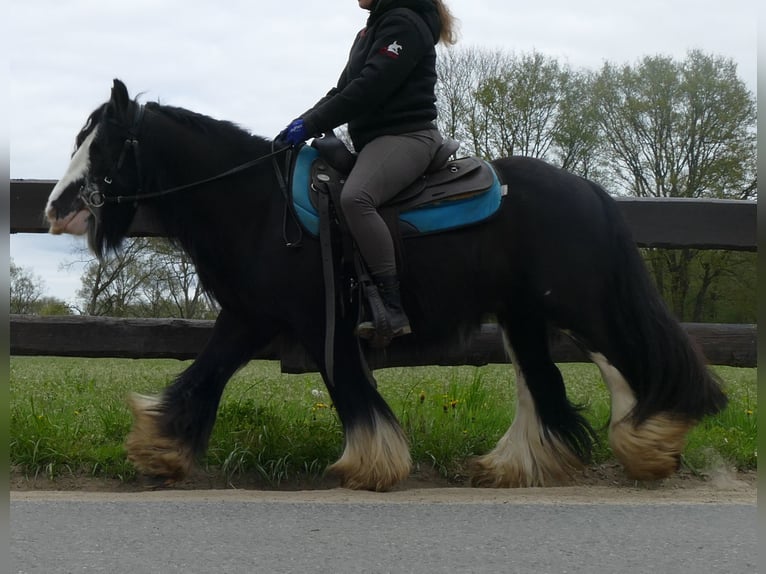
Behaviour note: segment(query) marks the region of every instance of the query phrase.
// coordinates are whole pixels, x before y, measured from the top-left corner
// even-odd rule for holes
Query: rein
[[[114,196],[106,195],[98,190],[87,191],[83,186],[80,191],[80,196],[89,208],[100,208],[106,203],[122,203],[160,197],[190,189],[235,175],[276,156],[287,150],[292,146],[285,146],[274,151],[272,142],[272,152],[249,161],[218,174],[204,179],[150,193],[141,193],[141,187],[135,195],[120,195]],[[125,141],[122,151],[111,176],[104,177],[104,183],[111,185],[115,174],[121,169],[128,151],[132,150],[138,172],[138,178],[140,183],[142,178],[138,136],[144,115],[144,105],[138,105],[133,127],[129,131],[128,137]]]

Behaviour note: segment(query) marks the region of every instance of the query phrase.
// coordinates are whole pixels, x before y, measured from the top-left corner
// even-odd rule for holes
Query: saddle
[[[423,175],[379,209],[395,236],[407,237],[420,234],[441,232],[480,222],[496,212],[506,191],[491,166],[480,158],[471,157],[449,160],[460,145],[452,139],[443,143]],[[357,158],[334,134],[321,138],[314,139],[312,145],[300,148],[295,161],[292,180],[292,193],[295,212],[304,228],[315,236],[319,234],[319,211],[322,194],[338,195]]]

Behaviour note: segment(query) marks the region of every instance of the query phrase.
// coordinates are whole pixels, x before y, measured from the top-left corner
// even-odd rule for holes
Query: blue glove
[[[287,143],[293,146],[297,145],[305,141],[308,137],[306,128],[302,119],[299,118],[292,121],[282,133],[280,134],[279,139],[283,139]]]

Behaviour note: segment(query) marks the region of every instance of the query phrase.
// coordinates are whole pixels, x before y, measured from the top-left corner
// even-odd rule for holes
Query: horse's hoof
[[[613,451],[622,464],[628,477],[633,480],[648,481],[664,479],[675,473],[679,467],[686,436],[694,423],[688,419],[676,417],[669,413],[659,413],[636,426],[629,418],[611,424],[609,440]]]
[[[570,483],[574,475],[584,467],[583,462],[558,439],[550,438],[545,442],[538,442],[526,440],[511,441],[507,434],[489,454],[472,459],[469,464],[471,486],[479,487],[504,488],[558,486]],[[529,446],[536,443],[537,447]]]
[[[360,425],[347,429],[345,448],[341,458],[328,468],[328,472],[339,477],[343,487],[358,490],[387,491],[410,475],[411,467],[411,460],[408,443],[400,427],[394,422],[376,412],[370,425]]]
[[[512,465],[506,465],[503,469],[498,468],[495,462],[488,456],[482,456],[471,459],[468,464],[469,472],[469,486],[479,488],[513,488],[533,486],[540,486],[533,477],[528,476],[519,468]]]
[[[160,429],[159,420],[161,413],[161,402],[158,398],[138,395],[129,396],[128,404],[132,412],[134,420],[132,428],[126,439],[125,445],[128,460],[145,476],[159,477],[170,485],[184,478],[194,466],[194,457],[191,449],[175,438],[166,436]]]

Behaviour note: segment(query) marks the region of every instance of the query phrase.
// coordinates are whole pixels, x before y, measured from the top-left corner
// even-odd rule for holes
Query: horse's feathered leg
[[[507,344],[516,373],[517,407],[513,423],[491,452],[474,460],[471,483],[476,486],[511,487],[544,486],[565,482],[590,459],[594,433],[589,424],[567,398],[561,373],[552,361],[549,352],[545,323],[525,313],[518,313],[506,323]]]
[[[339,389],[333,393],[336,407],[343,423],[345,435],[344,451],[339,460],[329,467],[328,471],[340,478],[342,486],[347,488],[380,491],[386,491],[408,477],[411,470],[411,460],[408,441],[395,416],[374,388],[369,383],[363,382],[364,387],[353,393]]]
[[[395,415],[376,389],[371,374],[360,359],[357,339],[353,335],[354,323],[346,319],[339,322],[336,331],[333,385],[327,387],[344,429],[345,439],[344,450],[339,460],[328,468],[328,472],[339,477],[342,485],[347,488],[380,491],[386,491],[407,477],[411,470],[411,460],[408,441]],[[322,350],[316,347],[313,354],[318,363],[322,364]],[[307,349],[311,342],[306,341]]]
[[[628,229],[615,204],[603,191],[594,186],[602,202],[606,225],[604,243],[598,247],[609,272],[598,278],[599,288],[577,288],[577,278],[569,284],[581,297],[569,301],[570,316],[579,318],[570,323],[574,336],[588,349],[611,393],[612,405],[609,431],[611,447],[631,479],[650,480],[667,477],[677,470],[688,432],[702,417],[718,412],[726,406],[726,399],[716,378],[705,366],[703,358],[661,298],[648,273]]]
[[[669,412],[658,412],[639,422],[632,416],[637,405],[636,395],[620,371],[610,364],[604,355],[597,353],[590,356],[598,367],[611,395],[611,415],[609,429],[609,441],[615,455],[622,463],[628,476],[637,480],[652,480],[664,478],[677,470],[685,443],[686,435],[693,425],[692,419]]]
[[[225,385],[236,370],[251,358],[255,350],[269,342],[274,333],[267,318],[252,323],[244,321],[223,309],[218,317],[210,340],[193,364],[187,369],[158,397],[132,395],[128,401],[135,421],[126,441],[127,456],[141,473],[170,484],[184,478],[192,468],[196,457],[204,453],[215,421],[217,410]]]

